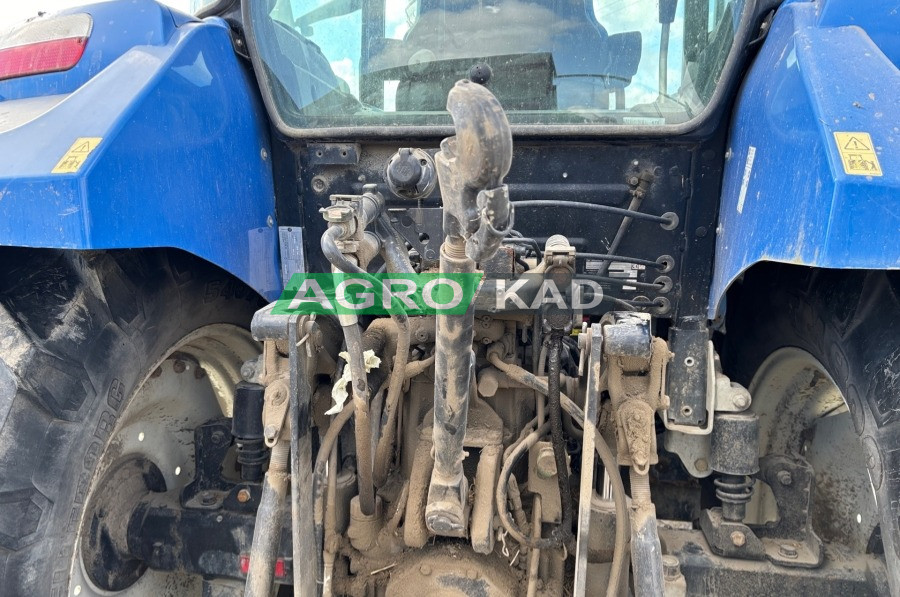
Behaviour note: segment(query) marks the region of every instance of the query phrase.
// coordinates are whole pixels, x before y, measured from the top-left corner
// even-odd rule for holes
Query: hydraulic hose
[[[333,418],[321,441],[313,469],[313,495],[314,525],[317,547],[317,556],[319,560],[317,568],[318,583],[324,582],[323,572],[324,568],[323,554],[324,550],[324,517],[325,495],[326,488],[325,484],[328,461],[330,455],[335,446],[337,438],[344,426],[354,413],[354,408],[350,405],[345,405],[342,411]]]
[[[398,331],[397,347],[394,359],[384,413],[385,424],[383,432],[377,444],[376,448],[373,475],[374,484],[378,487],[383,486],[387,479],[390,467],[396,433],[396,418],[403,386],[406,379],[406,368],[408,360],[410,347],[410,326],[406,314],[401,312],[391,316],[397,325]]]
[[[333,593],[332,583],[334,567],[339,539],[336,529],[336,510],[337,506],[336,499],[337,459],[337,447],[335,444],[330,451],[329,461],[329,469],[332,475],[329,475],[327,491],[328,499],[328,509],[325,522],[325,540],[323,553],[324,565],[322,597],[331,597]]]
[[[373,481],[373,466],[371,432],[369,412],[369,391],[365,366],[361,332],[355,315],[339,316],[349,357],[349,365],[351,372],[351,385],[355,414],[355,433],[358,469],[358,484],[360,508],[363,514],[369,516],[375,513],[375,489]],[[331,226],[321,237],[321,245],[323,253],[336,271],[347,273],[367,273],[339,250],[336,243],[344,231],[338,226]]]
[[[354,408],[348,403],[338,414],[334,416],[326,432],[322,437],[313,470],[314,523],[319,561],[317,568],[320,584],[325,580],[322,578],[324,562],[322,558],[324,543],[324,515],[327,465],[329,456],[334,447],[342,429],[354,414]],[[425,359],[408,363],[405,370],[405,379],[409,379],[421,373],[434,363],[434,355]],[[380,394],[385,389],[384,385],[378,390]]]
[[[375,486],[380,487],[386,483],[390,467],[396,433],[396,419],[403,386],[406,379],[406,367],[408,362],[411,337],[409,319],[403,311],[392,312],[391,316],[397,328],[397,342],[384,413],[385,425],[384,430],[376,446],[373,475]],[[381,240],[383,257],[388,271],[394,273],[412,274],[416,272],[410,263],[408,251],[403,240],[391,223],[388,213],[383,211],[375,221],[375,228]],[[403,308],[394,303],[393,309]]]
[[[562,517],[558,539],[563,543],[571,536],[572,514],[572,501],[566,457],[566,444],[563,435],[560,400],[560,352],[562,339],[560,333],[553,333],[549,339],[548,362],[548,407],[552,445],[556,464],[558,485],[560,494]]]
[[[558,547],[562,542],[557,528],[551,537],[537,539],[527,537],[511,518],[507,506],[509,482],[512,473],[512,469],[520,457],[530,449],[544,435],[549,431],[550,423],[545,423],[527,436],[512,449],[508,458],[504,461],[500,474],[495,496],[499,516],[504,527],[513,538],[522,545],[534,549],[542,549]]]
[[[361,512],[368,517],[375,513],[375,490],[373,480],[373,465],[371,431],[369,411],[369,391],[363,353],[361,331],[355,320],[352,324],[342,325],[348,354],[355,416],[355,431],[359,500]]]
[[[337,246],[336,241],[339,239],[343,232],[340,227],[335,226],[328,228],[321,238],[320,244],[323,254],[332,266],[342,273],[367,274],[364,270],[350,260]]]
[[[616,459],[602,435],[595,430],[595,449],[609,475],[612,488],[616,519],[614,551],[611,569],[610,583],[607,590],[607,596],[612,597],[619,594],[619,588],[625,577],[624,567],[627,543],[626,528],[628,518],[626,496],[623,483],[619,474]],[[503,465],[497,490],[497,507],[501,522],[508,532],[517,540],[525,536],[515,528],[509,517],[505,503],[506,484],[516,460],[526,449],[519,452],[519,447],[536,434],[534,442],[541,436],[539,431],[529,435],[514,449],[510,451]],[[488,352],[489,362],[518,382],[546,395],[549,391],[547,382],[516,365],[504,362],[500,357],[500,353],[489,348]],[[564,394],[560,393],[561,408],[565,411],[578,423],[584,425],[584,412]],[[500,500],[503,492],[504,501]]]
[[[405,242],[390,222],[390,217],[387,212],[382,212],[375,222],[375,229],[382,243],[382,255],[387,266],[387,271],[394,273],[413,274],[415,271],[412,266],[409,259],[409,253],[406,247]]]

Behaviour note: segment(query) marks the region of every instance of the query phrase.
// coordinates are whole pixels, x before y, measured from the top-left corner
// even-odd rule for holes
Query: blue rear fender
[[[715,317],[724,294],[733,281],[756,262],[771,261],[827,268],[892,269],[900,267],[900,108],[898,61],[900,57],[900,16],[894,4],[882,0],[868,4],[845,0],[789,1],[778,10],[768,36],[744,82],[733,117],[722,196],[709,315]],[[846,172],[844,159],[859,160],[860,168]],[[870,145],[869,152],[850,151]]]
[[[70,71],[0,82],[0,210],[0,245],[76,249],[174,247],[190,252],[228,271],[270,300],[280,292],[275,226],[274,196],[267,118],[253,76],[233,51],[228,26],[222,19],[191,20],[149,0],[123,0],[69,11],[91,13],[95,25],[81,62]],[[89,151],[66,163],[63,158],[80,149]]]

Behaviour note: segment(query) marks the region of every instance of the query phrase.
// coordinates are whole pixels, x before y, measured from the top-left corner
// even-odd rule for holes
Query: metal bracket
[[[702,359],[689,355],[683,358],[681,353],[675,346],[675,337],[670,332],[670,345],[676,354],[676,359],[669,367],[670,371],[667,382],[667,390],[671,402],[668,410],[662,418],[667,430],[679,432],[690,435],[707,435],[712,432],[713,422],[713,413],[716,407],[716,392],[714,360],[714,350],[712,342],[704,339],[705,347],[705,355]],[[687,394],[679,380],[686,380],[688,376],[685,370],[701,367],[706,371],[705,388],[703,401],[697,400],[689,401],[685,398]],[[702,419],[702,424],[698,425],[680,423],[684,418],[696,416],[695,409],[697,404],[703,404],[705,414]],[[696,387],[696,380],[691,377],[691,387]]]
[[[813,568],[821,566],[824,560],[823,544],[811,527],[810,512],[814,491],[814,470],[803,458],[784,455],[769,455],[760,459],[760,470],[757,477],[769,485],[774,495],[778,511],[779,520],[763,525],[748,526],[742,523],[723,520],[720,507],[703,511],[700,520],[700,526],[713,552],[724,557],[758,560],[767,559],[777,566]]]
[[[444,238],[442,208],[390,208],[388,212],[395,229],[413,247],[423,260],[423,266],[428,267],[439,262],[440,248]]]
[[[812,466],[802,458],[783,455],[769,455],[760,459],[760,471],[757,476],[771,487],[778,509],[778,520],[754,529],[764,543],[767,558],[774,564],[787,567],[801,567],[814,568],[822,565],[824,558],[823,545],[811,526],[810,516],[815,486],[815,475]]]
[[[721,508],[717,507],[704,510],[700,517],[700,527],[712,551],[718,555],[725,557],[749,560],[765,560],[765,550],[764,545],[751,528],[741,522],[724,520]]]
[[[711,403],[714,399],[714,371],[708,330],[705,318],[685,317],[669,331],[670,350],[677,356],[668,368],[667,393],[670,397],[670,405],[663,420],[667,428],[687,433],[706,434],[711,431],[713,410]]]
[[[183,488],[180,495],[180,502],[184,507],[214,510],[224,506],[228,510],[238,511],[252,514],[258,506],[261,490],[260,484],[244,481],[237,484],[225,479],[221,473],[223,463],[232,444],[231,425],[229,419],[219,419],[205,423],[195,429],[195,479]],[[239,497],[238,492],[244,492]]]
[[[600,325],[593,325],[588,333],[583,333],[579,338],[585,338],[582,348],[582,354],[588,353],[588,375],[585,402],[584,436],[582,450],[581,475],[579,494],[579,507],[577,523],[577,535],[573,597],[585,596],[587,585],[587,567],[592,498],[594,491],[594,482],[593,478],[595,453],[595,431],[599,413],[601,373],[603,352],[603,330]],[[609,474],[618,474],[618,471],[609,471]]]
[[[263,418],[264,440],[267,447],[273,448],[284,432],[289,427],[285,427],[289,405],[289,385],[285,375],[273,380],[268,380],[265,392],[263,411]],[[265,347],[269,350],[274,341],[268,341]]]

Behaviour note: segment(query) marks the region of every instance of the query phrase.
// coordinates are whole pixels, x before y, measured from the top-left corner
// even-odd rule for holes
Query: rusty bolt
[[[324,179],[320,177],[314,177],[312,181],[312,187],[315,192],[320,193],[325,191],[327,185]]]
[[[700,472],[705,472],[709,470],[709,466],[707,460],[703,458],[696,459],[694,464],[696,469]]]
[[[732,542],[734,546],[739,547],[744,546],[746,542],[746,538],[745,534],[741,531],[736,530],[731,533],[730,537]]]
[[[787,543],[779,544],[779,554],[786,558],[793,559],[797,558],[798,554],[797,550],[795,546]]]
[[[207,506],[212,505],[216,503],[216,497],[211,491],[205,491],[201,493],[200,500],[202,504]]]
[[[662,558],[664,576],[666,580],[676,580],[681,575],[680,564],[676,556],[670,555],[664,555]]]
[[[239,503],[245,503],[249,501],[251,497],[250,490],[243,488],[238,491],[236,496]]]
[[[184,372],[187,367],[185,362],[181,360],[175,360],[173,364],[173,368],[174,372],[179,374]]]
[[[432,572],[432,570],[430,566],[426,564],[422,564],[419,568],[419,572],[424,576],[430,576]]]
[[[785,486],[789,486],[793,483],[792,474],[787,470],[782,470],[777,473],[776,477],[780,483]]]
[[[549,446],[545,446],[540,450],[535,462],[535,467],[537,475],[543,479],[548,479],[555,476],[557,473],[557,468],[553,448]]]

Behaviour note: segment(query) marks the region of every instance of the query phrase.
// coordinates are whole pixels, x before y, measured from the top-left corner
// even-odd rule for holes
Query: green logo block
[[[384,315],[403,313],[411,316],[416,315],[450,314],[457,315],[465,313],[472,303],[482,277],[482,273],[364,274],[320,273],[298,274],[293,275],[273,309],[273,314],[351,314]]]

